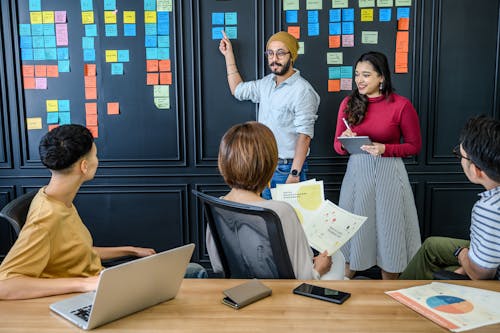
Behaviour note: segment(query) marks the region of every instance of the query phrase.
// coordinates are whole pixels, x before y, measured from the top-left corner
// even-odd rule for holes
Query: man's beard
[[[291,59],[289,59],[287,63],[283,65],[280,63],[276,61],[273,62],[269,64],[272,74],[273,73],[276,75],[281,76],[286,74],[290,68],[291,64]],[[277,65],[278,67],[274,70],[271,68],[273,65]],[[281,66],[281,70],[280,68],[279,66]]]

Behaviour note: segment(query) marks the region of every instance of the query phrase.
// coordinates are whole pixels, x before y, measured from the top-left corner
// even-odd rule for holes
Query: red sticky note
[[[96,76],[85,76],[84,79],[84,86],[87,87],[96,87]]]
[[[46,77],[47,75],[47,66],[45,65],[35,65],[35,76],[38,77]]]
[[[159,80],[159,76],[158,73],[147,73],[147,85],[158,85]]]
[[[333,36],[329,36],[329,48],[340,48],[341,42],[341,40],[340,35],[335,35]]]
[[[49,124],[48,127],[49,132],[55,128],[56,128],[60,125],[56,124]]]
[[[396,52],[408,52],[409,38],[409,32],[407,31],[398,31],[396,35]]]
[[[287,30],[287,32],[293,36],[298,40],[300,39],[300,26],[289,26]]]
[[[23,65],[22,68],[22,72],[24,77],[33,77],[35,76],[34,67],[33,65]]]
[[[57,77],[59,76],[58,67],[57,65],[48,65],[47,68],[47,77]]]
[[[85,87],[85,99],[89,100],[93,100],[97,99],[97,89],[94,87]]]
[[[98,127],[96,126],[87,126],[87,128],[92,134],[94,138],[98,138]]]
[[[340,90],[340,80],[328,80],[328,92],[339,92]]]
[[[86,114],[86,125],[89,126],[96,126],[98,125],[98,121],[97,114]]]
[[[96,76],[96,65],[94,64],[85,64],[84,67],[84,76]]]
[[[107,114],[111,115],[118,114],[119,114],[119,103],[117,102],[108,102],[107,105]]]
[[[146,60],[146,71],[149,72],[158,72],[158,60]]]
[[[396,52],[395,57],[395,73],[408,73],[408,53],[406,52]]]
[[[85,107],[86,115],[92,114],[96,115],[97,113],[97,103],[85,103]]]
[[[161,72],[160,75],[160,84],[163,85],[171,85],[172,83],[172,73],[170,72]]]
[[[409,18],[400,18],[398,21],[398,30],[409,30]]]
[[[159,71],[162,72],[166,72],[171,71],[171,64],[170,60],[160,60],[159,63]]]
[[[24,77],[23,80],[24,85],[24,89],[36,89],[36,85],[35,78],[31,77]]]

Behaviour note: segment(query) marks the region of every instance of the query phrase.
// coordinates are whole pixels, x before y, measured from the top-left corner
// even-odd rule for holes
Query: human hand
[[[227,36],[225,32],[225,31],[222,30],[222,33],[223,37],[220,42],[219,47],[220,52],[225,56],[229,55],[227,54],[232,54],[233,52],[232,44],[230,40]]]
[[[383,155],[383,154],[385,151],[385,144],[383,144],[374,142],[370,145],[364,145],[360,147],[360,149],[376,157]]]
[[[300,181],[300,177],[291,175],[288,175],[286,182],[286,184],[295,183],[299,183]]]
[[[344,137],[350,137],[357,136],[357,133],[353,132],[352,130],[348,128],[349,129],[347,129],[343,132],[342,132],[341,136]]]
[[[151,248],[133,247],[133,251],[135,256],[140,257],[144,257],[152,255],[156,253],[156,251],[155,250]]]
[[[97,288],[100,277],[98,274],[97,276],[95,276],[80,278],[81,282],[81,288],[80,292],[87,292],[96,290]]]
[[[320,276],[325,274],[329,271],[330,271],[332,263],[332,259],[331,256],[328,256],[328,252],[325,250],[324,252],[313,258],[314,265],[314,269],[320,274]]]
[[[466,275],[465,269],[462,267],[460,267],[454,271],[455,273],[459,274]]]

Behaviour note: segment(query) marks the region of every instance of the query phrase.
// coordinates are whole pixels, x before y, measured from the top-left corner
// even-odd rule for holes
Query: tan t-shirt
[[[20,233],[18,238],[0,266],[0,280],[22,275],[26,276],[42,278],[85,277],[98,275],[102,268],[100,259],[93,247],[93,241],[90,233],[80,218],[76,209],[73,205],[69,208],[63,203],[47,196],[42,188],[35,196],[29,209],[26,222]]]

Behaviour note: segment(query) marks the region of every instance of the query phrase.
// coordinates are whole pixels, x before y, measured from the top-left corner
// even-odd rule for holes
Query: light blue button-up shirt
[[[279,158],[288,159],[293,159],[295,152],[295,145],[299,134],[301,133],[313,138],[314,134],[314,125],[317,118],[317,114],[320,98],[312,86],[300,75],[300,71],[295,69],[295,73],[276,87],[275,74],[270,74],[259,80],[243,82],[236,87],[234,95],[238,100],[250,100],[255,103],[259,103],[258,121],[269,127],[275,136],[277,142]]]

